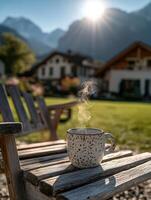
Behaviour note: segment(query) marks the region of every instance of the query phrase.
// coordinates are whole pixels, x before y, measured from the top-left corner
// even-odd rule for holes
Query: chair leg
[[[53,140],[58,140],[59,138],[58,139],[57,129],[60,119],[61,113],[62,115],[62,110],[56,110],[54,115],[53,118],[52,120],[51,118],[51,122],[49,127],[50,133],[50,139]]]
[[[0,142],[1,142],[0,145],[2,153],[2,155],[4,163],[4,170],[6,175],[9,192],[10,198],[12,200],[26,200],[26,198],[24,186],[23,175],[21,170],[20,167],[18,155],[16,147],[15,138],[13,135],[5,135],[7,136],[2,136]]]

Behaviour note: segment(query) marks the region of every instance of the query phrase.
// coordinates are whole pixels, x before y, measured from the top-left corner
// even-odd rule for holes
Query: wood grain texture
[[[0,111],[2,115],[3,121],[8,122],[13,122],[14,120],[14,119],[9,103],[7,97],[6,91],[4,85],[0,84]]]
[[[3,136],[3,141],[0,145],[4,162],[4,170],[6,175],[10,198],[12,200],[24,200],[25,198],[24,194],[25,194],[23,178],[23,176],[22,172],[20,168],[19,160],[16,147],[15,139],[13,135],[5,135],[7,136]]]
[[[69,163],[63,163],[61,164],[51,166],[43,167],[36,170],[32,170],[28,172],[25,172],[25,177],[32,183],[36,185],[38,185],[41,180],[43,179],[50,178],[54,176],[62,175],[62,174],[71,172],[73,173],[78,170],[79,172],[79,176],[84,173],[84,170],[88,171],[85,169],[80,170],[74,167]],[[106,170],[106,174],[114,172],[118,172],[135,166],[151,159],[151,154],[149,153],[143,153],[145,154],[141,154],[125,158],[118,159],[103,163],[101,164],[102,171],[100,171],[100,167],[96,168],[96,173],[100,173],[101,172],[104,174]],[[92,170],[91,168],[90,171]]]
[[[6,135],[13,134],[17,134],[22,132],[22,124],[18,122],[2,122],[4,123],[0,123],[0,135]]]
[[[22,94],[24,98],[26,104],[31,117],[31,122],[33,123],[34,127],[38,129],[38,127],[42,129],[43,128],[41,127],[46,128],[45,124],[43,124],[39,114],[38,113],[38,112],[34,103],[34,99],[33,99],[32,95],[26,92],[22,92]]]
[[[33,149],[38,147],[43,148],[41,147],[51,146],[55,145],[66,144],[66,141],[64,140],[56,140],[58,141],[53,141],[43,142],[28,144],[24,144],[17,146],[17,149],[20,150]]]
[[[56,164],[64,163],[65,162],[69,162],[69,159],[66,153],[63,155],[65,156],[57,157],[56,158],[52,160],[51,156],[50,155],[48,160],[48,158],[42,157],[41,161],[36,162],[32,163],[31,162],[36,159],[34,158],[30,163],[29,161],[27,165],[27,163],[23,165],[24,164],[21,164],[22,168],[24,171],[36,169],[44,167],[49,166]],[[113,153],[110,155],[105,156],[102,162],[107,162],[105,161],[113,160],[118,158],[127,157],[125,156],[130,156],[132,155],[132,151],[123,151],[119,152]]]
[[[50,105],[46,106],[48,107],[48,110],[57,109],[67,109],[72,107],[80,103],[78,101],[75,101],[71,102],[62,104]]]
[[[43,163],[44,162],[38,163],[36,163],[22,166],[22,168],[24,171],[28,171],[32,170],[36,169],[35,170],[40,168],[50,166],[59,164],[69,162],[69,158],[68,157],[65,157],[61,158],[57,158],[53,160],[50,161],[50,160]]]
[[[68,164],[70,163],[60,163],[62,164],[52,165],[54,166],[49,166],[33,170],[29,171],[25,171],[24,173],[24,177],[30,182],[34,185],[38,185],[40,180],[50,177],[51,177],[55,176],[60,175],[67,172],[71,172],[75,170],[77,170],[71,165]]]
[[[20,161],[21,165],[22,166],[31,165],[32,164],[41,163],[46,161],[47,163],[47,161],[50,162],[53,160],[60,158],[62,158],[67,157],[67,153],[61,153],[57,154],[51,155],[39,157],[28,159],[22,160]]]
[[[50,197],[49,195],[49,197],[43,194],[39,191],[38,187],[33,186],[33,185],[26,181],[25,184],[26,191],[27,197],[26,195],[27,199],[28,200],[56,200],[56,198]]]
[[[32,128],[29,120],[25,109],[21,99],[21,94],[18,87],[13,85],[9,85],[6,87],[8,92],[12,99],[17,113],[18,115],[19,120],[23,123],[23,132],[26,132],[31,130]]]
[[[50,137],[51,140],[57,140],[58,138],[57,131],[57,127],[59,123],[61,116],[64,111],[64,110],[69,109],[74,106],[78,104],[78,102],[76,101],[68,103],[62,104],[53,105],[47,106],[43,98],[41,97],[37,97],[38,106],[40,110],[40,111],[42,114],[43,118],[46,122],[51,134]],[[69,116],[66,118],[71,117],[70,112],[69,110],[69,113],[66,113],[70,115]]]
[[[52,117],[52,112],[51,114],[49,110],[48,109],[48,108],[45,103],[44,99],[41,97],[37,97],[37,100],[38,106],[43,118],[45,121],[49,130],[50,130],[50,140],[58,140],[58,136],[57,135],[55,125],[57,120],[58,123],[58,120],[54,117]]]
[[[78,188],[64,193],[58,196],[56,200],[84,200],[88,199],[93,200],[104,200],[108,199],[114,195],[118,193],[128,189],[145,181],[151,179],[151,161],[149,161],[128,170],[124,171],[121,172],[109,177],[84,186]]]
[[[41,148],[41,147],[33,149],[21,150],[17,153],[19,153],[19,156],[20,160],[30,158],[35,158],[37,157],[51,155],[61,153],[65,153],[67,151],[66,147],[67,149],[66,145],[62,144],[63,145],[52,146],[48,146]]]
[[[129,157],[106,162],[99,166],[95,168],[80,170],[74,172],[61,175],[57,177],[55,177],[41,181],[40,184],[40,190],[46,194],[48,195],[53,193],[54,194],[71,189],[75,188],[73,187],[78,187],[82,185],[87,184],[103,177],[106,177],[113,174],[136,166],[151,159],[151,155],[143,154],[139,156],[138,155],[136,156]]]

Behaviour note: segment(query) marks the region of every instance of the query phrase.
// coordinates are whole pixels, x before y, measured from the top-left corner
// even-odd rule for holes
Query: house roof
[[[67,59],[74,64],[77,65],[83,66],[83,61],[86,60],[92,61],[92,58],[88,56],[77,53],[70,52],[66,53],[61,52],[57,51],[53,51],[55,52],[52,52],[44,58],[39,62],[34,65],[33,66],[30,70],[26,71],[20,75],[23,76],[30,76],[34,74],[37,70],[40,67],[44,64],[48,62],[47,61],[56,55],[58,55],[62,56]],[[89,67],[91,66],[87,66],[85,67]]]
[[[132,44],[119,53],[104,64],[100,70],[98,71],[97,76],[102,76],[109,70],[113,67],[114,63],[116,63],[119,59],[123,58],[131,51],[137,47],[141,47],[151,52],[151,46],[143,42],[139,41],[133,43]]]

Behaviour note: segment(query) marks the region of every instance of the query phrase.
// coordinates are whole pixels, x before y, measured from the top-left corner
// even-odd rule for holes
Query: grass
[[[131,149],[137,151],[151,151],[151,104],[143,103],[116,102],[100,101],[91,101],[88,107],[91,114],[91,119],[88,124],[89,127],[93,127],[102,129],[107,132],[111,132],[115,136],[117,144],[124,149]],[[71,120],[64,124],[59,124],[58,133],[60,138],[66,138],[66,130],[72,127],[79,127],[78,116],[78,110],[76,106],[73,110],[73,115]],[[42,133],[36,133],[25,136],[20,139],[29,142],[45,141],[49,139],[49,132],[44,132]],[[46,98],[47,104],[55,104],[68,101],[70,100],[68,99]]]

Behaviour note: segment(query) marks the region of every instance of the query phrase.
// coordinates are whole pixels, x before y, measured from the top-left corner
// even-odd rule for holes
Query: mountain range
[[[105,11],[104,15],[96,24],[92,23],[86,19],[78,20],[71,24],[68,30],[60,40],[58,48],[63,51],[67,51],[69,48],[73,51],[79,51],[82,53],[90,55],[95,58],[106,61],[115,55],[120,51],[125,48],[130,44],[135,41],[142,41],[151,44],[151,3],[146,6],[140,10],[134,12],[128,13],[119,9],[114,8],[110,8]]]
[[[142,41],[151,44],[151,2],[143,8],[139,10],[129,13],[119,9],[114,8],[110,8],[106,9],[104,15],[97,23],[93,23],[87,19],[83,19],[75,21],[70,25],[67,31],[65,31],[59,28],[48,33],[43,31],[41,28],[30,20],[23,17],[13,18],[15,17],[7,17],[0,25],[0,39],[3,32],[11,32],[17,36],[21,38],[28,43],[28,44],[38,56],[46,54],[52,50],[57,48],[62,51],[66,51],[70,50],[82,53],[93,57],[99,60],[105,61],[109,59],[131,43],[135,41]]]
[[[26,18],[22,17],[7,17],[2,23],[0,26],[2,31],[3,26],[9,28],[9,33],[12,30],[13,35],[15,30],[15,36],[17,32],[17,34],[23,38],[37,55],[41,55],[45,54],[49,52],[54,48],[56,48],[58,44],[58,40],[61,38],[64,33],[64,30],[60,29],[59,28],[49,33],[43,32],[41,28],[30,20]]]

